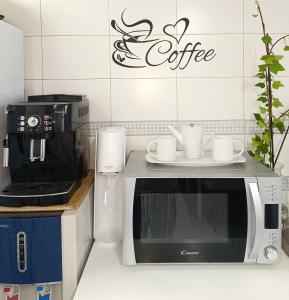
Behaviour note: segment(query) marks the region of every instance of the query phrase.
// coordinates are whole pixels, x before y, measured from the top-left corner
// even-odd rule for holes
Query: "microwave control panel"
[[[281,250],[281,232],[282,226],[281,217],[282,195],[282,186],[280,177],[262,177],[258,179],[258,184],[261,201],[263,210],[262,214],[264,225],[264,229],[263,242],[260,248],[259,254],[257,260],[258,263],[275,263],[280,260]]]

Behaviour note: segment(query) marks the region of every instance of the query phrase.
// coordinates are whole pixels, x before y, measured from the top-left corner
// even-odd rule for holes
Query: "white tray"
[[[153,157],[149,154],[146,154],[145,158],[147,162],[155,164],[169,165],[176,166],[198,167],[224,166],[229,165],[240,163],[244,163],[246,162],[246,158],[244,156],[240,156],[230,161],[217,161],[213,160],[211,156],[212,156],[211,152],[204,152],[199,159],[194,159],[184,158],[184,152],[182,151],[177,151],[176,160],[174,161],[160,161]]]

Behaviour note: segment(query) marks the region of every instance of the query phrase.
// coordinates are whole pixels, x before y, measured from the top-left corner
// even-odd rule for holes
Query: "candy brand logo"
[[[137,68],[156,67],[165,64],[169,64],[171,70],[179,69],[182,70],[186,68],[191,61],[198,63],[211,61],[216,56],[215,49],[204,50],[201,42],[197,41],[193,42],[185,42],[184,38],[190,23],[189,18],[181,18],[174,24],[167,24],[162,29],[164,38],[157,38],[153,33],[153,24],[149,19],[144,19],[134,23],[129,23],[124,20],[124,10],[121,15],[121,26],[119,26],[115,20],[110,21],[113,29],[122,35],[121,39],[114,41],[114,51],[112,55],[113,60],[118,66],[129,68]]]
[[[201,252],[195,251],[196,252],[192,252],[185,250],[183,250],[179,253],[184,256],[187,255],[199,255],[200,253]]]
[[[8,225],[2,224],[4,225],[0,225],[0,228],[4,228],[7,229],[11,227]]]

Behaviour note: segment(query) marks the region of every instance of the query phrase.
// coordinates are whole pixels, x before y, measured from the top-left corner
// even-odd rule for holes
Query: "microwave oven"
[[[123,264],[128,265],[134,265],[138,263],[245,263],[271,264],[279,262],[281,247],[281,199],[282,191],[281,178],[265,166],[246,155],[247,163],[213,167],[181,167],[147,163],[145,159],[146,151],[131,151],[124,173],[123,226]]]

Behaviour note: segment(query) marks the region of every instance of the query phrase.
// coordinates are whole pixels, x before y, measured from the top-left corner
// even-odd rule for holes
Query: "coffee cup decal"
[[[141,62],[142,60],[135,50],[135,45],[139,46],[143,44],[153,42],[157,40],[150,38],[151,34],[153,30],[153,25],[151,21],[147,19],[144,19],[130,24],[124,20],[124,14],[126,10],[124,10],[121,15],[122,26],[119,26],[115,20],[111,20],[111,25],[113,29],[122,34],[122,39],[114,42],[114,51],[112,55],[112,58],[115,63],[121,66],[129,68],[143,68],[147,66]]]
[[[131,68],[139,68],[156,67],[167,64],[171,70],[179,69],[183,70],[191,63],[198,63],[202,62],[206,63],[212,60],[216,57],[216,53],[214,49],[203,49],[201,41],[185,41],[187,30],[190,24],[190,20],[184,17],[171,24],[167,24],[163,26],[163,38],[156,38],[152,36],[153,32],[153,23],[148,19],[144,19],[131,23],[126,21],[124,16],[126,9],[121,13],[121,25],[119,25],[115,19],[110,22],[113,29],[123,36],[114,42],[114,49],[112,56],[113,62],[122,67]],[[181,44],[181,40],[186,42]],[[177,49],[176,44],[178,44],[178,49]]]

